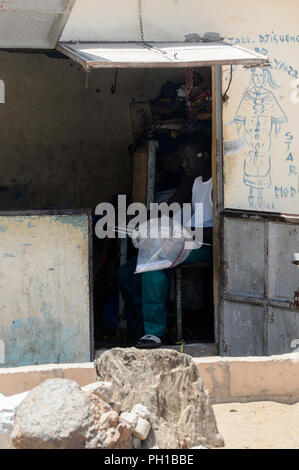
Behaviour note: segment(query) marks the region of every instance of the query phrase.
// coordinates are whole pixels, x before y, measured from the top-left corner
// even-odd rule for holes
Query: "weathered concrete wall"
[[[86,89],[86,75],[80,67],[68,59],[53,59],[41,54],[14,53],[0,52],[1,69],[0,78],[4,80],[6,87],[6,101],[0,108],[1,143],[0,156],[0,209],[24,209],[58,207],[66,208],[95,207],[99,202],[109,200],[115,192],[130,192],[132,162],[127,148],[133,141],[133,137],[129,105],[133,100],[146,100],[156,97],[166,80],[177,81],[184,80],[184,70],[121,70],[118,74],[116,94],[112,95],[109,90],[114,81],[114,70],[92,71],[89,75],[88,89]]]
[[[0,1],[0,47],[24,48],[28,47],[37,48],[55,48],[56,43],[64,27],[65,23],[76,0],[5,0]]]
[[[213,403],[238,402],[245,402],[271,400],[293,403],[299,401],[299,353],[293,353],[289,354],[257,357],[253,356],[249,357],[219,357],[197,358],[194,359],[207,389],[208,389]]]
[[[184,35],[191,33],[203,34],[209,31],[216,31],[228,38],[235,36],[244,36],[244,43],[246,48],[246,38],[250,30],[261,27],[265,32],[270,33],[276,28],[280,28],[282,24],[289,26],[290,30],[297,31],[297,19],[298,3],[294,0],[283,2],[279,0],[251,0],[245,3],[238,0],[212,0],[208,2],[200,0],[108,0],[77,0],[71,13],[61,37],[65,41],[73,40],[90,41],[115,41],[142,40],[142,34],[140,26],[142,25],[144,40],[165,41],[184,41]]]
[[[299,401],[299,353],[293,353],[278,356],[262,357],[242,357],[236,358],[210,357],[194,358],[200,374],[209,392],[212,403],[238,402],[248,402],[270,400],[275,400],[288,403],[293,403]],[[81,387],[95,381],[94,363],[86,363],[84,364],[51,364],[43,366],[30,366],[0,370],[0,393],[11,395],[30,390],[48,378],[67,378],[77,381]]]
[[[108,2],[97,0],[77,0],[61,37],[65,41],[75,40],[112,41],[144,40],[161,41],[184,41],[184,36],[190,33],[203,34],[210,31],[217,32],[231,43],[252,49],[268,56],[272,67],[258,74],[239,66],[233,66],[233,79],[228,93],[229,99],[224,105],[225,172],[224,191],[225,207],[248,210],[253,209],[298,214],[299,189],[298,184],[298,142],[296,138],[298,131],[298,95],[299,71],[298,55],[299,39],[298,29],[299,3],[293,0],[282,2],[278,0],[251,0],[247,2],[214,0],[207,2],[196,0],[112,0]],[[224,67],[223,92],[228,87],[230,76],[230,67]]]

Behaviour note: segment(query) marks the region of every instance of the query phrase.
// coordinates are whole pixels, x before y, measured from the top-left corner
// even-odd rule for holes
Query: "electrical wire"
[[[227,88],[224,93],[222,97],[222,101],[225,102],[229,99],[229,96],[227,94],[230,88],[232,81],[232,76],[233,72],[232,65],[230,65],[230,77],[229,82]]]

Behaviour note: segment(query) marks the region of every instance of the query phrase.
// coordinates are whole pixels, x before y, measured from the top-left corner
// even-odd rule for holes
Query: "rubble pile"
[[[32,390],[21,404],[17,410],[13,430],[11,436],[11,443],[16,448],[22,449],[26,448],[35,449],[67,449],[90,448],[115,449],[140,448],[140,441],[147,438],[150,428],[150,423],[145,417],[149,417],[149,411],[141,405],[137,406],[129,413],[121,413],[121,404],[111,401],[112,391],[112,383],[99,382],[86,386],[81,389],[77,383],[68,379],[48,379]]]
[[[94,362],[98,381],[81,388],[75,381],[60,378],[46,380],[29,392],[16,411],[11,437],[11,444],[17,449],[76,449],[80,448],[127,449],[158,448],[167,449],[210,447],[223,446],[223,441],[218,432],[214,415],[207,392],[199,376],[197,368],[191,357],[171,350],[163,349],[146,351],[133,348],[115,348],[104,353]]]

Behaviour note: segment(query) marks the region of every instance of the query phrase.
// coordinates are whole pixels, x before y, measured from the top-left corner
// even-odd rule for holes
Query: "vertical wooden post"
[[[156,146],[157,144],[155,140],[149,140],[148,145],[148,161],[147,182],[147,206],[148,210],[150,207],[150,203],[154,202],[155,186],[155,182],[156,160]]]
[[[177,342],[181,342],[183,341],[182,328],[182,282],[181,271],[180,267],[175,268],[176,284],[176,297],[177,317]]]

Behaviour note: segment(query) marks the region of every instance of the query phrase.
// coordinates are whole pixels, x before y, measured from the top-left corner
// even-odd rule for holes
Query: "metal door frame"
[[[214,327],[215,341],[218,354],[221,355],[223,348],[222,307],[221,290],[222,276],[221,267],[222,269],[221,257],[223,250],[223,245],[222,241],[223,235],[223,225],[221,217],[221,213],[223,210],[223,141],[222,115],[222,67],[218,65],[212,67],[213,106],[212,121],[212,167],[214,212],[213,217],[214,221],[213,228],[213,280],[214,302]]]

